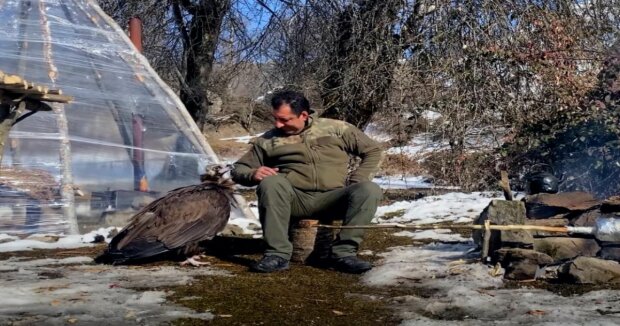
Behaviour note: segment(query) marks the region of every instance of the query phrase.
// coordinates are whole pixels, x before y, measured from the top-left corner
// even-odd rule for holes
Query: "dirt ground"
[[[362,285],[359,281],[360,276],[344,274],[329,270],[320,269],[299,264],[292,264],[291,269],[284,272],[263,275],[249,272],[248,267],[251,262],[261,257],[262,245],[260,239],[222,237],[215,239],[206,246],[208,256],[205,260],[211,263],[211,267],[226,270],[226,275],[198,276],[191,284],[171,287],[144,288],[138,289],[143,292],[156,291],[165,291],[170,294],[167,300],[199,312],[208,312],[216,316],[208,324],[243,325],[301,324],[314,325],[374,325],[378,324],[395,325],[399,323],[389,308],[390,298],[411,294],[418,294],[419,290],[409,288],[387,287],[376,288]],[[98,245],[90,248],[42,250],[0,253],[0,260],[15,259],[27,260],[34,259],[62,259],[70,257],[83,256],[94,257],[102,251],[105,245]],[[366,241],[361,249],[379,253],[392,246],[412,244],[413,240],[407,238],[392,236],[392,231],[380,230],[373,230],[368,232]],[[172,323],[176,325],[202,325],[206,322],[201,319],[181,318]],[[145,269],[161,266],[174,266],[174,262],[164,261],[143,265]],[[375,254],[364,256],[371,261],[377,259]]]

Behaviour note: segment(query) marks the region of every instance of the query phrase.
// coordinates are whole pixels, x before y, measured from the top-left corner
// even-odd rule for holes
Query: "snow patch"
[[[0,252],[19,251],[23,251],[37,249],[55,249],[64,248],[69,249],[83,247],[90,247],[94,245],[90,242],[94,242],[96,235],[103,235],[107,243],[111,240],[108,236],[113,230],[120,230],[120,228],[114,227],[109,227],[107,228],[103,228],[81,235],[60,235],[58,241],[54,242],[47,242],[30,239],[22,239],[5,235],[0,235],[0,239],[3,237],[7,239],[12,238],[12,241],[4,242],[0,241]],[[51,236],[57,236],[59,235],[47,234],[34,234],[28,237],[31,238]]]
[[[426,177],[420,176],[398,177],[400,176],[381,176],[373,178],[372,182],[378,184],[381,188],[386,189],[408,189],[413,188],[428,189],[434,187],[432,183]],[[452,187],[457,189],[459,187]]]
[[[373,222],[378,223],[390,222],[391,223],[402,223],[425,224],[445,222],[466,223],[472,222],[493,199],[504,199],[499,193],[489,192],[474,192],[469,194],[456,192],[435,196],[429,196],[413,201],[399,201],[387,206],[380,206],[377,211],[376,216]],[[385,215],[391,213],[403,213],[390,218],[384,218]]]
[[[436,240],[442,242],[468,242],[472,239],[463,237],[459,234],[453,233],[453,231],[449,229],[436,229],[434,230],[425,230],[416,232],[406,231],[402,231],[393,234],[396,236],[400,236],[409,237],[413,239],[429,239]]]
[[[94,265],[91,257],[72,257],[64,259],[48,259],[26,260],[22,258],[12,258],[0,262],[2,276],[0,286],[3,290],[0,299],[0,324],[9,324],[14,321],[22,321],[27,324],[57,325],[71,323],[101,325],[145,325],[168,323],[178,318],[197,318],[207,320],[212,319],[213,315],[209,313],[198,313],[190,309],[166,302],[166,297],[171,293],[163,291],[141,291],[140,288],[150,288],[190,284],[196,276],[215,275],[229,275],[221,271],[207,267],[195,268],[183,268],[170,266],[150,267]]]

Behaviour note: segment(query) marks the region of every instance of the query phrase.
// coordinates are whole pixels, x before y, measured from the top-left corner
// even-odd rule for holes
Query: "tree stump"
[[[311,255],[316,258],[323,259],[329,257],[332,242],[334,237],[332,229],[321,228],[317,228],[318,220],[308,219],[303,219],[291,226],[290,239],[293,246],[293,250],[291,258],[293,262],[305,263]]]

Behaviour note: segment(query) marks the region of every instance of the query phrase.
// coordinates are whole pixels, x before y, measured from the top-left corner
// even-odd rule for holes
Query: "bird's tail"
[[[123,264],[127,262],[129,258],[125,256],[124,252],[118,251],[112,251],[108,249],[94,259],[95,262],[101,264],[109,264],[116,265]]]

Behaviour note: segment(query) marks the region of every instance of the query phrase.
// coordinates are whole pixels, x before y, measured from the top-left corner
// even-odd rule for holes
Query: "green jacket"
[[[274,128],[251,142],[253,146],[247,153],[236,162],[233,174],[233,180],[241,185],[250,186],[258,185],[252,178],[254,171],[261,166],[265,166],[279,169],[278,173],[284,174],[295,188],[307,191],[326,191],[346,186],[348,171],[349,153],[362,158],[359,167],[350,174],[349,181],[353,183],[368,180],[378,171],[382,156],[382,150],[379,144],[371,139],[356,127],[343,121],[311,116],[308,120],[307,125],[301,133],[296,135],[287,135]]]

